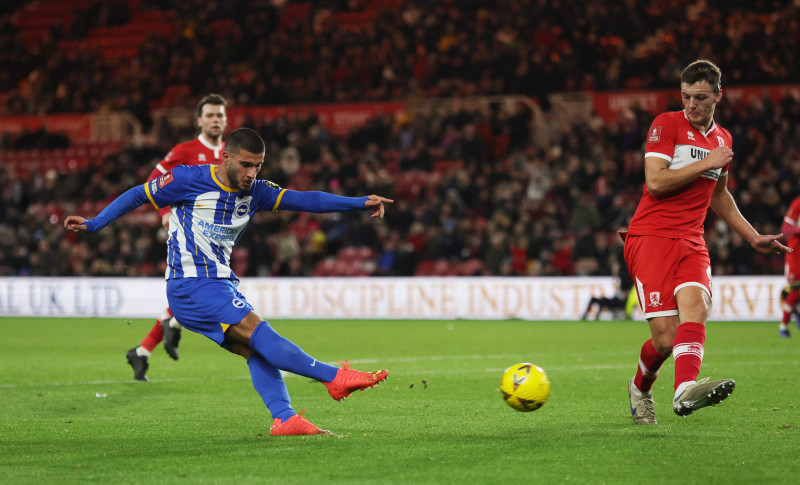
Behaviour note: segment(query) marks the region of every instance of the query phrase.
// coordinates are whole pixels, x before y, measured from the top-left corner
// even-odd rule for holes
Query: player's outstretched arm
[[[82,232],[80,231],[93,232],[98,231],[114,220],[131,211],[148,201],[147,195],[143,186],[135,186],[122,194],[98,214],[95,218],[88,220],[79,216],[69,216],[65,219],[64,224],[66,230],[72,232]]]
[[[394,202],[389,199],[375,195],[359,197],[347,197],[319,191],[301,191],[283,190],[277,206],[273,210],[303,211],[316,213],[333,212],[347,212],[367,209],[372,212],[372,217],[383,217],[384,211],[384,203]]]
[[[760,234],[744,217],[739,210],[731,194],[727,189],[727,175],[722,175],[718,181],[712,196],[710,207],[720,217],[758,252],[764,254],[771,254],[792,253],[791,249],[782,244],[778,241],[784,234],[770,235]]]
[[[365,205],[371,212],[371,217],[377,217],[384,218],[385,209],[384,204],[393,203],[393,200],[379,196],[373,194],[368,196],[367,200],[365,201]]]
[[[65,229],[69,232],[77,233],[82,232],[87,230],[86,221],[88,221],[84,218],[79,216],[71,216],[73,215],[65,217],[64,224]]]

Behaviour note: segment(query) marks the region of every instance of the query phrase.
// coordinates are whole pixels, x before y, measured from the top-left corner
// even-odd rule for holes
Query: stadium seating
[[[39,173],[51,169],[64,173],[71,170],[80,170],[90,166],[96,167],[101,166],[105,157],[118,153],[121,149],[121,141],[82,141],[66,149],[42,150],[38,149],[20,150],[6,150],[0,151],[0,163],[15,169],[18,176],[22,177],[32,173]]]
[[[630,26],[629,39],[598,32],[601,46],[589,45],[586,38],[541,26],[539,19],[554,18],[580,2],[532,2],[530,19],[512,8],[494,10],[488,4],[475,11],[456,2],[411,2],[399,0],[362,0],[355,2],[289,2],[279,10],[270,2],[252,2],[244,21],[229,2],[202,2],[190,8],[176,0],[160,2],[128,0],[129,13],[113,22],[85,15],[87,10],[113,4],[94,0],[64,0],[57,2],[12,2],[10,45],[28,47],[31,55],[16,56],[19,47],[0,54],[8,78],[0,107],[8,115],[73,111],[85,113],[107,106],[134,111],[137,105],[127,98],[129,86],[137,86],[151,112],[177,107],[188,110],[209,87],[202,81],[159,71],[177,52],[196,70],[193,56],[185,56],[213,36],[220,52],[247,52],[246,59],[226,58],[238,69],[280,76],[243,76],[218,85],[233,105],[288,104],[304,82],[313,82],[318,69],[336,68],[337,63],[372,62],[356,79],[311,86],[304,95],[307,101],[332,102],[407,101],[403,117],[382,119],[368,130],[330,133],[328,126],[286,116],[278,127],[274,119],[246,121],[262,134],[270,148],[262,175],[297,190],[322,189],[353,196],[369,193],[391,194],[397,203],[388,209],[386,221],[372,221],[371,247],[349,247],[351,231],[364,229],[348,214],[335,222],[319,217],[260,214],[250,223],[262,239],[287,233],[297,239],[305,271],[315,275],[386,275],[450,276],[500,273],[505,250],[513,244],[525,244],[530,265],[514,274],[569,274],[571,247],[577,235],[569,227],[579,194],[592,194],[588,201],[598,211],[591,230],[613,235],[631,214],[641,193],[641,144],[653,114],[634,105],[624,109],[625,127],[592,119],[562,119],[559,112],[547,112],[552,93],[570,89],[570,99],[586,99],[586,93],[633,87],[651,89],[675,86],[674,66],[668,66],[663,41],[672,35],[669,51],[681,50],[689,40],[674,36],[686,23],[685,2],[660,2],[662,12],[638,11],[642,25],[658,24],[663,37],[651,39],[652,49],[629,56],[614,49],[624,41],[636,48],[637,25],[624,14],[618,21]],[[146,146],[128,146],[129,139],[113,142],[71,140],[69,147],[43,151],[36,142],[15,148],[16,134],[1,133],[0,186],[6,187],[0,206],[0,234],[33,251],[42,229],[18,218],[17,212],[31,211],[59,216],[62,208],[76,206],[80,214],[95,214],[135,176],[141,177],[169,147],[195,133],[164,117],[157,130],[146,134]],[[742,105],[743,100],[726,98],[720,111],[721,122],[735,133],[738,164],[732,165],[731,190],[751,196],[742,208],[762,233],[776,233],[786,202],[799,192],[795,128],[800,101],[788,96],[758,100],[759,111]],[[726,88],[753,82],[765,93],[786,82],[796,83],[797,55],[778,42],[769,56],[759,56],[759,43],[738,46],[736,60],[726,67]],[[767,15],[760,4],[722,3],[713,11],[722,21],[741,20],[743,32],[769,28],[775,38],[789,38],[798,7],[789,5]],[[776,258],[758,256],[746,260],[715,252],[714,267],[726,272],[780,272]],[[539,100],[542,118],[533,131],[526,118],[503,112],[507,93]],[[277,267],[255,250],[271,242],[244,240],[236,256],[239,266],[255,272],[255,257],[262,266]],[[445,126],[455,138],[466,136],[466,125],[473,126],[480,140],[473,152],[446,149]],[[276,152],[292,143],[305,157],[297,173],[282,173]],[[459,248],[443,250],[436,230],[446,220],[454,220]],[[155,238],[160,219],[146,206],[129,216]],[[256,83],[275,78],[284,97],[257,99]],[[543,65],[528,66],[537,76],[515,79],[521,58],[534,63],[543,48],[548,52]],[[315,245],[305,243],[326,224],[332,224],[338,238]],[[724,244],[728,237],[717,228],[712,215],[707,226],[708,244]],[[512,50],[497,39],[498,26],[516,32]],[[608,8],[587,11],[586,25],[601,25]],[[489,110],[467,106],[472,96],[493,96]],[[413,158],[407,148],[422,140],[431,159]],[[55,172],[64,195],[41,182]],[[618,62],[625,79],[610,79],[609,62]],[[693,39],[700,44],[718,40],[700,28]],[[444,43],[439,34],[449,21],[457,31]],[[335,161],[313,159],[325,147]],[[424,29],[409,28],[415,16],[426,21]],[[237,43],[262,39],[268,48]],[[47,54],[48,62],[34,65],[38,52]],[[69,94],[58,104],[53,88]],[[486,43],[489,52],[476,56],[480,43]],[[141,265],[161,271],[156,260]],[[797,93],[796,84],[787,84],[787,93]],[[762,59],[757,65],[745,63],[748,58]],[[503,235],[496,248],[491,236]],[[17,266],[3,273],[26,272]],[[534,131],[544,143],[527,136]]]

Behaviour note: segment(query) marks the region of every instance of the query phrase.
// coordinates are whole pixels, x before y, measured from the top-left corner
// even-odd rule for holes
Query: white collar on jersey
[[[708,137],[709,133],[711,133],[716,127],[716,125],[714,119],[712,118],[712,122],[709,128],[706,132],[704,132],[699,128],[696,126],[689,120],[685,110],[682,110],[682,114],[683,113],[685,118],[690,124],[693,127],[705,137]]]
[[[222,147],[220,143],[220,145],[214,145],[208,140],[204,137],[202,133],[198,136],[198,140],[206,147],[211,150],[215,152],[215,157],[219,158],[219,151]]]

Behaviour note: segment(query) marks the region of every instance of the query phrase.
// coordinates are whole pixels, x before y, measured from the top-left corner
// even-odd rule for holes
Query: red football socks
[[[789,322],[794,308],[800,298],[800,290],[792,289],[788,294],[785,301],[783,306],[783,310],[782,323],[787,324]]]
[[[634,385],[644,394],[649,394],[653,384],[656,380],[659,369],[669,356],[663,356],[656,350],[652,343],[652,339],[648,339],[642,347],[640,355],[639,363],[636,374],[634,378]]]
[[[687,322],[678,326],[673,347],[673,356],[675,360],[675,390],[682,382],[696,381],[701,365],[704,352],[705,330],[705,326],[701,323],[691,322]]]
[[[151,352],[163,339],[163,330],[160,321],[157,319],[155,324],[148,334],[143,340],[140,344],[140,346]]]

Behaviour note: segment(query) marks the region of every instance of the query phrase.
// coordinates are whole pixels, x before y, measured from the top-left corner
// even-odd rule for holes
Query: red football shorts
[[[662,316],[679,315],[675,298],[677,291],[686,286],[700,286],[711,298],[711,270],[709,254],[705,245],[682,239],[675,239],[651,236],[636,236],[628,235],[625,240],[624,255],[627,267],[634,281],[640,306],[646,319]]]

